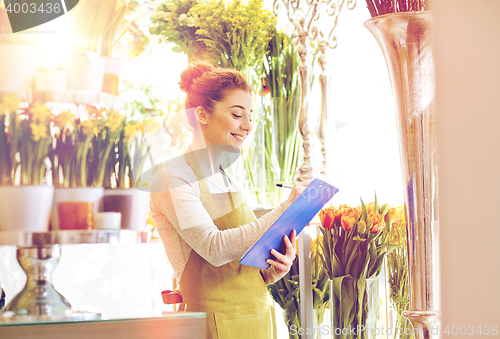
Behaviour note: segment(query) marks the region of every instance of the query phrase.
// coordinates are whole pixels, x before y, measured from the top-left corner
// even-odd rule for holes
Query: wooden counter
[[[98,320],[88,321],[16,323],[12,323],[0,321],[0,338],[19,339],[140,339],[201,339],[206,338],[206,313],[165,312],[161,317],[126,319]]]

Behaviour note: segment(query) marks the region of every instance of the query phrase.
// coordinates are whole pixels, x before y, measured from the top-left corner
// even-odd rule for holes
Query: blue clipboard
[[[285,248],[282,240],[284,235],[289,236],[292,230],[295,229],[298,236],[303,229],[314,217],[329,200],[338,192],[337,188],[320,179],[314,179],[302,193],[287,209],[266,232],[245,254],[240,261],[240,264],[252,266],[262,269],[268,269],[270,265],[266,263],[266,260],[273,257],[270,252],[273,248],[283,253]]]

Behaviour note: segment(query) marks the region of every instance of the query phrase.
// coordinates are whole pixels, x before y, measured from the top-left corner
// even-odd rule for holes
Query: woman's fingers
[[[296,233],[294,229],[290,234],[291,239],[284,235],[284,240],[286,247],[286,252],[287,253],[283,254],[274,249],[271,250],[271,254],[273,254],[277,260],[273,260],[269,259],[265,262],[274,266],[278,270],[278,273],[288,272],[292,265],[295,258],[295,249],[294,242],[295,244]]]
[[[289,199],[292,202],[303,192],[312,181],[314,179],[310,179],[305,181],[295,183],[290,194]]]

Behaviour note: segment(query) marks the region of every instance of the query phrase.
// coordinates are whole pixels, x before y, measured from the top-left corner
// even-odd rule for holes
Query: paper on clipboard
[[[240,264],[252,266],[262,269],[267,269],[270,265],[266,263],[267,259],[272,258],[271,249],[282,250],[282,240],[284,235],[289,236],[292,230],[295,229],[298,236],[303,229],[314,217],[329,200],[338,192],[337,188],[320,179],[314,179],[303,192],[287,209],[266,232],[245,254],[240,261]]]

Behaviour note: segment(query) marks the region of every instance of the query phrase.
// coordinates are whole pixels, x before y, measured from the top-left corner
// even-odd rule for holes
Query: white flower
[[[178,19],[179,24],[184,25],[188,24],[187,23],[187,19],[188,19],[186,14],[181,14]]]

